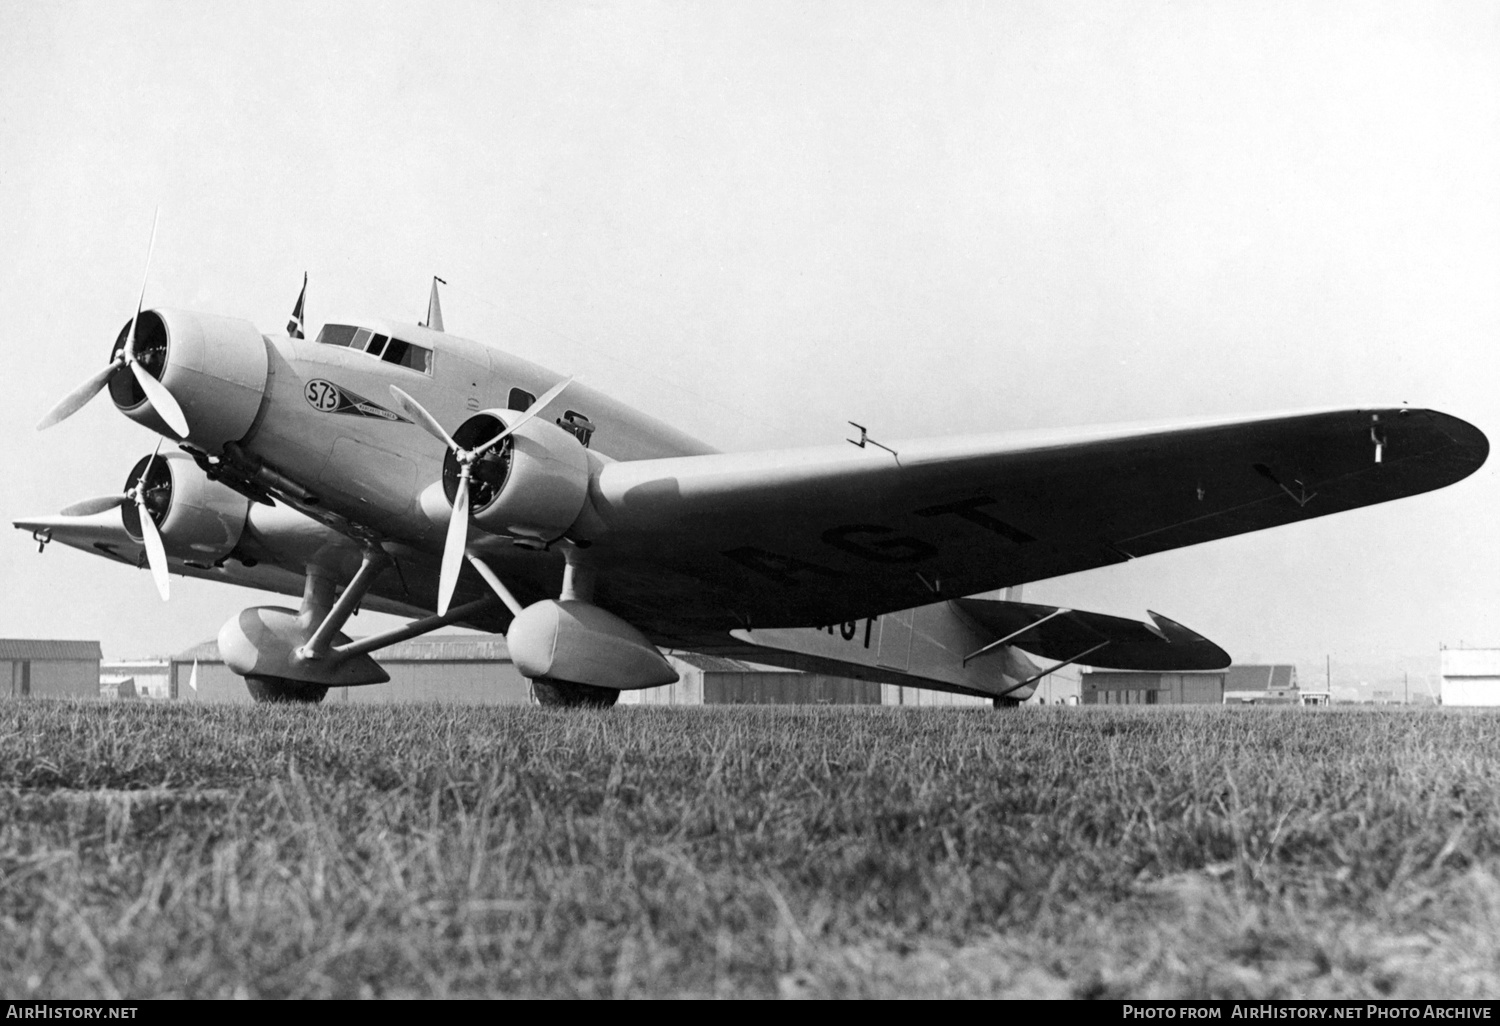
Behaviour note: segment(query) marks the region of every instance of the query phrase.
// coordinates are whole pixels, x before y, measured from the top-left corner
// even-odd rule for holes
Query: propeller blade
[[[448,448],[456,453],[460,448],[440,424],[413,398],[397,386],[392,385],[389,390],[397,403],[414,421],[445,444]]]
[[[511,425],[487,442],[472,451],[477,456],[481,455],[518,429],[559,396],[562,392],[575,378],[569,377],[552,388],[533,404]]]
[[[117,359],[96,373],[52,408],[37,425],[37,430],[44,430],[68,418],[84,406],[103,389],[113,375],[123,364],[123,360]]]
[[[144,545],[149,566],[158,591],[163,601],[169,599],[169,583],[167,558],[159,531],[145,504],[143,494],[136,499]]]
[[[457,485],[440,571],[438,606],[438,615],[445,615],[449,607],[464,558],[467,541],[467,528],[469,516],[469,466],[463,465],[461,470]]]
[[[137,309],[132,319],[123,352],[127,363],[132,363],[134,359],[134,352],[135,332],[140,312],[143,307],[145,291],[149,280],[149,272],[159,217],[159,205],[154,211],[153,224],[145,267],[143,274],[143,280],[138,300]]]
[[[114,496],[90,498],[70,505],[60,511],[60,515],[77,517],[93,515],[123,506],[132,500],[129,495],[119,495]]]
[[[153,377],[137,362],[131,360],[129,365],[137,381],[151,403],[153,408],[167,424],[169,428],[181,438],[186,438],[190,432],[183,410],[166,387]]]

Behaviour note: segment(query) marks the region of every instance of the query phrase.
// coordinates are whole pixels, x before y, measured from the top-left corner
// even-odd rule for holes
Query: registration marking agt
[[[829,547],[869,563],[884,564],[912,564],[930,561],[939,555],[938,547],[913,534],[900,534],[893,528],[881,524],[857,523],[835,526],[822,531],[819,539]],[[796,586],[808,577],[838,579],[846,575],[830,567],[796,556],[750,546],[743,546],[720,553],[725,557],[764,577],[784,586]],[[967,499],[918,509],[912,514],[924,518],[951,516],[999,536],[1015,546],[1037,541],[1034,536],[986,512],[983,507],[994,505],[996,500],[986,494]]]
[[[859,620],[852,620],[838,624],[815,628],[817,631],[826,633],[832,636],[836,633],[846,641],[854,641],[859,632]],[[863,648],[867,649],[871,648],[872,628],[878,617],[864,618]]]

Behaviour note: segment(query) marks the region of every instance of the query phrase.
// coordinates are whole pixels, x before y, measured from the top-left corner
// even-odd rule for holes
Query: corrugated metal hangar
[[[1440,702],[1443,706],[1500,707],[1500,649],[1444,649],[1440,652],[1441,674]]]
[[[113,698],[144,698],[163,699],[171,697],[168,673],[169,661],[158,658],[102,662],[100,669],[100,697]]]
[[[1297,684],[1295,667],[1289,664],[1232,665],[1223,670],[1170,673],[1138,671],[1093,671],[1082,674],[1082,704],[1207,704],[1262,703],[1305,704]]]
[[[100,666],[102,654],[98,641],[15,639],[0,639],[0,688],[8,687],[8,694],[15,697],[98,697],[100,686]]]
[[[881,705],[881,685],[876,683],[782,669],[761,667],[738,660],[708,655],[668,652],[668,659],[681,678],[673,685],[621,693],[621,704],[632,705],[799,704]]]

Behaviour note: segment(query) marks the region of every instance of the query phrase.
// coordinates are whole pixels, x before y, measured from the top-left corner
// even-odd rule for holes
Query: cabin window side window
[[[514,388],[510,390],[507,408],[514,411],[524,412],[531,407],[535,401],[534,395],[520,388]]]
[[[431,351],[423,347],[392,337],[381,357],[384,361],[426,373],[431,374]]]

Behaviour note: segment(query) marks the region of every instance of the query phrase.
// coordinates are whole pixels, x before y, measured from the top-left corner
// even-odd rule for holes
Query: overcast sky
[[[44,435],[32,426],[54,402],[101,365],[136,299],[154,206],[163,210],[146,303],[232,314],[280,331],[307,270],[310,327],[342,312],[421,318],[431,274],[443,275],[446,326],[571,374],[728,449],[836,442],[855,419],[880,438],[1405,402],[1463,416],[1500,441],[1500,6],[1478,3],[660,3],[31,3],[0,4],[0,295],[4,521],[113,491],[156,439],[101,400]],[[1500,644],[1500,476],[1493,461],[1468,481],[1430,495],[1030,586],[1025,597],[1136,617],[1154,608],[1207,634],[1243,661],[1435,656],[1439,644]],[[54,545],[41,557],[24,533],[0,543],[0,636],[101,638],[108,658],[175,652],[210,637],[240,607],[284,599],[174,578],[172,603],[160,605],[148,575]]]

